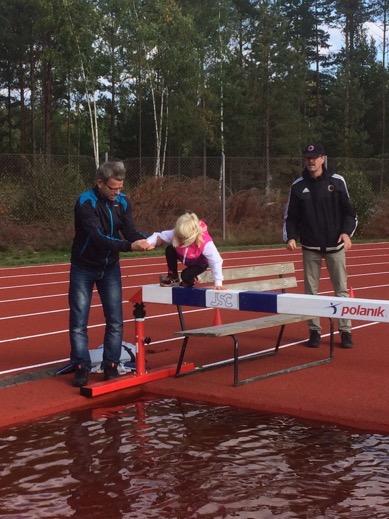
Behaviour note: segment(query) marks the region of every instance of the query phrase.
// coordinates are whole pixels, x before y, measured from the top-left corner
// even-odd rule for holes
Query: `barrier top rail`
[[[161,287],[155,284],[143,285],[141,299],[146,303],[157,303],[210,308],[233,309],[237,310],[272,313],[297,314],[338,319],[342,318],[380,322],[389,322],[389,300],[384,300],[314,295],[245,291],[230,289],[221,291],[206,288]]]

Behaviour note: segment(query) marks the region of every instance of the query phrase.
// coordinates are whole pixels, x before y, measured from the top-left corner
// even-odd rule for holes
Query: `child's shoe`
[[[178,274],[169,272],[168,274],[160,276],[160,286],[163,287],[172,287],[179,286],[180,282]]]
[[[186,282],[182,281],[180,281],[182,282],[178,285],[185,288],[193,288],[195,283],[194,281],[191,283]]]

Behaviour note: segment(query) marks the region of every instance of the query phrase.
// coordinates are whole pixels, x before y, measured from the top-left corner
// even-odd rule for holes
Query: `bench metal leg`
[[[180,352],[176,370],[175,377],[181,377],[204,371],[209,370],[227,365],[230,365],[234,363],[234,374],[235,372],[235,366],[238,366],[238,362],[235,359],[235,346],[238,356],[238,351],[239,345],[236,339],[236,346],[234,345],[234,357],[229,359],[214,362],[209,364],[197,366],[194,370],[181,373],[181,368],[183,363],[186,350],[188,342],[190,337],[185,337],[183,340]],[[236,370],[236,377],[238,376],[238,372]],[[232,339],[235,340],[235,338]]]
[[[181,350],[180,352],[175,375],[177,377],[180,375],[181,367],[183,363],[185,353],[189,337],[185,337],[182,343]]]
[[[280,344],[282,339],[285,327],[285,325],[282,325],[280,328],[279,335],[278,333],[277,341],[274,353],[277,353],[279,349]]]
[[[239,360],[252,360],[261,357],[269,356],[274,355],[278,353],[280,344],[283,336],[285,325],[282,325],[279,331],[276,344],[274,349],[270,351],[253,353],[248,357],[245,356],[241,359],[239,356],[239,343],[237,338],[233,335],[230,336],[233,341],[234,355],[234,386],[238,386],[245,381],[239,381]]]
[[[175,376],[178,377],[187,376],[196,373],[228,365],[233,363],[233,386],[239,386],[251,382],[272,377],[277,375],[286,374],[310,367],[313,367],[330,363],[334,355],[334,329],[333,320],[330,318],[330,335],[329,356],[323,359],[308,362],[289,367],[240,380],[239,379],[239,361],[249,360],[253,360],[261,357],[270,356],[277,354],[281,343],[285,327],[285,325],[281,325],[278,335],[275,347],[269,351],[261,351],[239,356],[239,341],[235,335],[230,335],[233,342],[233,358],[215,362],[205,365],[197,367],[192,371],[180,373],[184,358],[188,342],[190,337],[188,336],[183,339]]]
[[[183,314],[182,307],[178,305],[177,306],[177,310],[179,319],[180,327],[182,331],[185,329],[184,315]]]
[[[176,370],[175,377],[179,376],[180,372],[183,362],[186,349],[189,338],[190,337],[185,337],[182,343],[182,344],[177,365]],[[180,305],[177,305],[177,310],[179,319],[180,327],[182,331],[185,329],[185,323],[182,308]]]
[[[334,328],[333,319],[329,318],[330,328],[330,354],[329,356],[331,361],[334,355]]]
[[[286,374],[307,368],[312,367],[323,365],[331,362],[334,356],[334,328],[333,321],[334,320],[330,319],[330,335],[329,356],[323,359],[312,361],[306,363],[300,364],[286,368],[281,369],[255,376],[240,380],[236,380],[234,375],[234,384],[235,386],[239,385],[272,377],[277,375]],[[279,337],[282,337],[283,330],[280,330]],[[277,344],[276,351],[278,351],[279,344]]]
[[[234,359],[234,386],[238,385],[239,381],[239,372],[238,374],[239,366],[239,343],[237,338],[233,335],[230,336],[233,341]]]
[[[234,373],[233,378],[233,382],[235,386],[239,385],[242,381],[239,381],[239,360],[251,360],[260,357],[275,355],[278,351],[282,338],[285,325],[282,325],[280,329],[275,347],[270,351],[263,351],[257,352],[239,357],[239,341],[235,335],[230,335],[233,342],[233,358],[214,362],[206,365],[196,367],[193,371],[186,372],[181,374],[181,370],[190,336],[184,337],[181,348],[178,361],[175,375],[176,377],[187,376],[196,373],[231,364],[233,364]]]

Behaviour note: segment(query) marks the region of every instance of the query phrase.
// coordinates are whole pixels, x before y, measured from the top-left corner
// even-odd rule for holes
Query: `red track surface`
[[[334,360],[331,364],[248,384],[237,388],[232,387],[232,366],[178,379],[171,378],[146,384],[140,389],[162,394],[246,407],[268,412],[282,413],[374,431],[389,432],[389,325],[354,321],[354,348],[346,351],[336,347]],[[2,404],[0,427],[22,422],[64,410],[104,403],[109,399],[126,397],[140,390],[131,389],[92,401],[81,396],[70,384],[70,375],[58,377],[44,377],[31,382],[17,383],[19,375],[45,367],[54,368],[67,363],[69,348],[67,329],[68,312],[67,295],[69,264],[0,269],[0,382],[6,379],[11,383],[0,389]],[[349,284],[357,297],[366,298],[389,299],[389,243],[354,245],[348,255]],[[147,354],[148,368],[158,368],[176,362],[180,343],[172,335],[179,328],[174,306],[148,304],[145,328],[152,341]],[[134,342],[132,307],[128,300],[133,290],[143,284],[155,282],[166,267],[162,257],[147,257],[122,260],[126,323],[125,340]],[[224,267],[260,264],[291,260],[295,263],[299,285],[295,292],[303,293],[301,252],[290,253],[283,249],[225,252]],[[283,349],[277,357],[242,363],[242,376],[278,368],[322,356],[328,339],[324,339],[322,347],[316,351],[298,345]],[[189,348],[187,360],[202,364],[231,355],[232,349],[229,338],[214,341],[196,340]],[[257,345],[272,346],[276,330],[265,330],[241,335],[242,353],[258,350]],[[95,295],[90,317],[90,347],[101,344],[104,325],[101,307]],[[212,322],[212,310],[188,309],[187,326],[201,326]],[[306,324],[300,323],[286,328],[285,344],[306,340]],[[332,293],[327,271],[323,269],[320,293]],[[237,319],[231,312],[222,312],[223,322]],[[241,318],[249,318],[254,315],[241,313]],[[323,319],[325,334],[327,324]]]

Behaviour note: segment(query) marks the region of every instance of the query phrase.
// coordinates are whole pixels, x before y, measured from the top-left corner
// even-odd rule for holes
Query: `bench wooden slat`
[[[286,262],[288,263],[269,264],[254,266],[227,268],[223,268],[223,274],[224,280],[228,280],[243,279],[259,277],[292,274],[295,272],[294,266],[294,262]],[[200,283],[207,283],[212,281],[213,277],[210,271],[206,271],[198,277]]]
[[[261,317],[230,323],[183,330],[174,334],[182,338],[181,349],[177,364],[176,376],[185,376],[181,372],[187,347],[192,337],[231,337],[233,345],[233,358],[220,360],[202,366],[198,366],[191,373],[199,372],[233,363],[233,382],[235,386],[274,376],[328,363],[333,359],[333,324],[330,318],[330,352],[328,357],[271,371],[242,379],[239,375],[239,365],[240,361],[277,354],[281,344],[285,325],[311,320],[313,316],[296,314],[292,315],[286,314],[272,314]],[[261,292],[296,287],[297,283],[293,262],[228,268],[223,269],[224,283],[226,289]],[[240,333],[251,332],[267,328],[279,328],[276,341],[273,348],[252,352],[246,355],[240,356],[239,351],[239,342],[238,337]],[[200,283],[211,283],[213,278],[209,271],[199,275]],[[178,307],[181,328],[186,328],[180,306]]]
[[[247,290],[262,291],[292,288],[297,286],[297,282],[295,277],[288,277],[286,278],[278,278],[272,279],[251,281],[245,282],[224,284],[225,289]]]
[[[231,337],[233,345],[233,358],[216,361],[202,366],[198,366],[191,373],[207,370],[216,367],[233,363],[233,382],[234,386],[274,376],[328,363],[333,359],[333,324],[330,318],[330,351],[328,357],[260,374],[243,379],[239,377],[239,367],[240,361],[273,355],[277,354],[281,344],[285,325],[311,320],[313,316],[296,314],[272,314],[253,319],[193,329],[184,329],[174,334],[183,338],[175,376],[184,376],[181,372],[187,347],[192,337]],[[241,267],[227,268],[223,269],[224,285],[225,289],[262,292],[297,287],[294,262]],[[276,341],[273,348],[261,350],[240,356],[238,334],[246,332],[251,332],[272,327],[279,328]],[[212,274],[208,271],[199,276],[200,283],[212,283]],[[180,323],[181,328],[185,328],[185,323],[179,306]]]
[[[220,325],[180,331],[175,333],[175,335],[182,336],[209,336],[220,337],[267,328],[300,322],[312,319],[311,316],[292,314],[288,315],[284,314],[275,314],[269,316]]]

